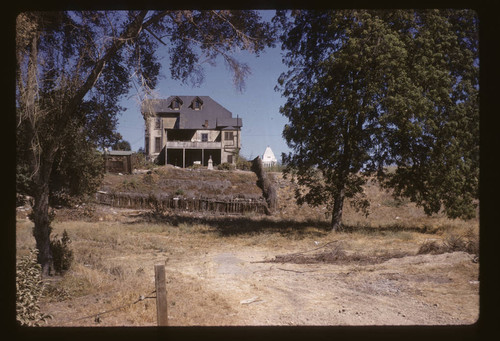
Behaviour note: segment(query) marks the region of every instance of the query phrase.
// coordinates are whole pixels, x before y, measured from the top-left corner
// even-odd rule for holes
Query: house
[[[161,162],[185,168],[197,163],[208,167],[208,160],[212,160],[214,166],[225,162],[235,164],[237,154],[241,146],[241,136],[242,118],[232,118],[232,113],[208,96],[171,96],[166,99],[156,99],[146,100],[142,103],[141,110],[145,120],[145,153],[149,160],[160,158]]]
[[[134,153],[131,151],[110,151],[105,149],[104,155],[105,159],[105,171],[113,173],[132,173],[132,162],[131,155]]]
[[[262,158],[262,162],[264,167],[271,167],[277,164],[277,159],[276,159],[274,154],[270,147],[268,146],[265,151]]]

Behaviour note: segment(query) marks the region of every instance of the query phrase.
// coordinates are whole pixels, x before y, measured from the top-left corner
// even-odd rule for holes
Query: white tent
[[[263,166],[268,167],[270,167],[277,164],[277,160],[274,154],[269,146],[268,146],[265,151],[262,158]]]

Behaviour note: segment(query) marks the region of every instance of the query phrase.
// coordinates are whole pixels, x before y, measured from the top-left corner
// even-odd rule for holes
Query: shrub
[[[444,247],[440,245],[434,241],[426,241],[420,246],[418,251],[417,254],[440,254],[446,252]]]
[[[73,253],[69,246],[71,240],[66,230],[64,230],[61,240],[57,239],[57,235],[55,235],[53,240],[51,240],[51,252],[52,250],[54,268],[58,273],[62,274],[67,271],[70,267],[74,258]]]
[[[32,249],[28,255],[21,258],[16,267],[16,319],[19,324],[27,326],[38,326],[53,316],[40,313],[39,301],[43,296],[44,287],[41,274],[41,266],[37,262],[37,255],[38,251],[36,249]]]
[[[479,245],[478,240],[476,236],[471,229],[464,235],[466,236],[462,236],[455,234],[451,234],[447,236],[441,245],[438,244],[434,241],[430,242],[426,242],[420,246],[417,254],[438,254],[450,252],[461,251],[471,254],[479,255]]]
[[[227,170],[231,171],[235,169],[235,165],[228,163],[221,163],[223,164],[219,164],[217,167],[218,170]]]
[[[183,190],[182,189],[178,189],[175,191],[175,195],[182,196],[185,194]]]
[[[217,168],[219,170],[227,170],[231,171],[235,169],[235,165],[234,165],[230,163],[225,162],[218,165]]]
[[[236,162],[236,168],[241,170],[250,171],[251,169],[251,165],[252,165],[251,161],[249,161],[242,159],[239,158]]]
[[[201,169],[206,168],[203,165],[199,164],[194,164],[190,166],[187,168],[195,170],[197,169]]]
[[[152,169],[158,166],[155,163],[148,160],[147,159],[145,154],[140,152],[136,152],[131,155],[131,161],[134,168],[141,169]]]
[[[461,251],[466,251],[466,242],[461,236],[454,234],[450,234],[445,238],[444,243],[445,246],[448,251],[448,252]]]

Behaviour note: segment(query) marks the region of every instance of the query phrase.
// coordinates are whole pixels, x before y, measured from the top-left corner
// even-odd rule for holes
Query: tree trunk
[[[50,275],[53,269],[53,259],[50,247],[50,234],[51,232],[49,212],[49,190],[48,181],[39,187],[37,186],[34,198],[33,219],[35,226],[33,232],[36,242],[36,246],[38,250],[38,262],[42,268],[42,276],[46,277],[46,276]]]
[[[345,195],[345,190],[341,189],[337,194],[335,198],[332,214],[331,229],[331,230],[336,231],[341,227],[342,221],[343,206]]]
[[[40,154],[40,163],[36,177],[33,196],[34,197],[33,216],[34,227],[33,232],[36,242],[36,246],[38,250],[38,262],[42,268],[42,276],[46,276],[51,275],[53,268],[53,256],[50,248],[51,220],[49,213],[49,192],[50,194],[49,184],[54,158],[57,151],[57,146],[47,146],[45,151]]]

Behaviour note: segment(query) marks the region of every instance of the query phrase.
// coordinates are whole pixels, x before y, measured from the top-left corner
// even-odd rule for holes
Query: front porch
[[[222,154],[221,149],[207,148],[195,148],[191,146],[186,146],[182,148],[178,145],[177,148],[167,148],[165,155],[165,164],[168,164],[184,168],[192,166],[197,162],[204,166],[208,166],[208,161],[211,157],[214,166],[215,166],[221,163],[221,158]],[[198,143],[206,146],[207,143]],[[184,142],[187,143],[196,143],[198,142]],[[220,143],[217,144],[220,146]]]

